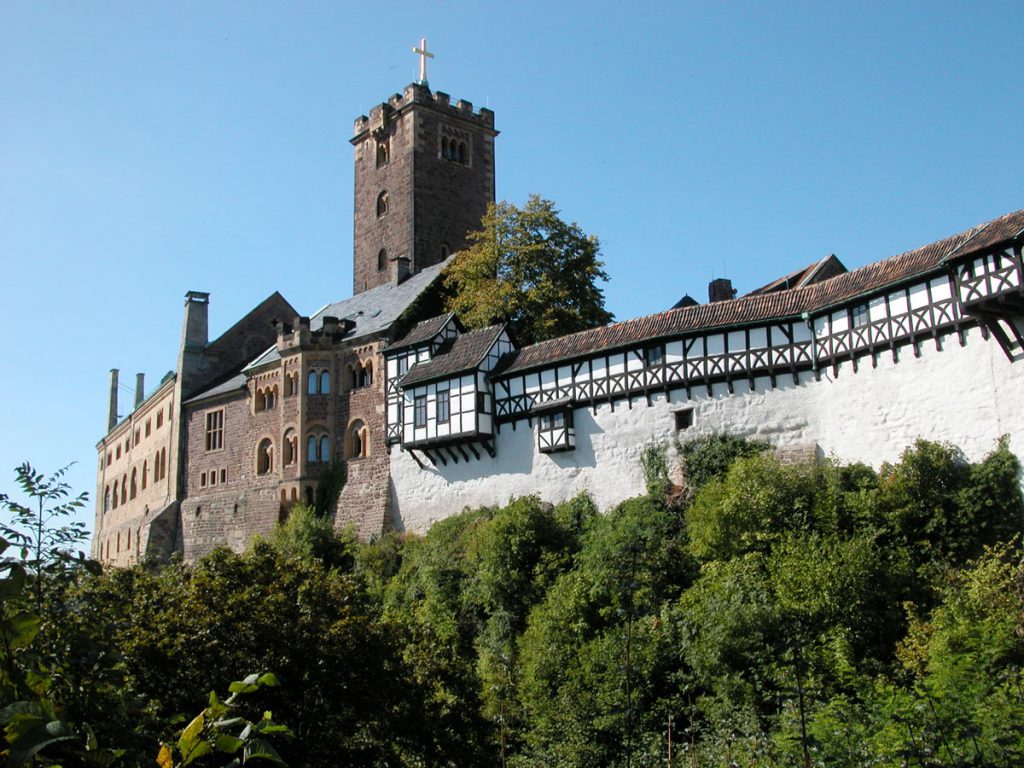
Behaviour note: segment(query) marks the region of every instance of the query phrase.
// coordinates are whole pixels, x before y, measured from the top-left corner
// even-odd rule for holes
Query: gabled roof
[[[401,338],[386,347],[385,353],[389,353],[428,342],[441,332],[448,322],[454,318],[454,313],[449,313],[421,321],[414,326]],[[460,325],[456,319],[456,324],[462,329]]]
[[[818,312],[891,285],[895,285],[940,268],[947,260],[967,255],[1024,235],[1024,209],[936,242],[802,288],[748,295],[737,299],[675,309],[541,342],[508,354],[499,367],[502,374],[527,370],[594,353],[634,345],[645,341],[697,331],[708,331],[776,319],[798,317],[805,312]]]
[[[807,286],[849,271],[834,254],[831,254],[816,262],[746,294],[747,296],[774,292]]]
[[[430,360],[430,361],[415,364],[399,382],[403,388],[461,374],[478,368],[505,327],[502,323],[464,333],[457,337]]]
[[[318,311],[310,320],[310,331],[322,329],[323,317],[331,316],[352,321],[354,325],[346,339],[356,339],[378,333],[389,328],[438,277],[448,261],[447,260],[423,270],[396,286],[389,284],[378,286],[346,299],[329,304]],[[243,370],[248,370],[281,359],[275,345],[247,365]]]

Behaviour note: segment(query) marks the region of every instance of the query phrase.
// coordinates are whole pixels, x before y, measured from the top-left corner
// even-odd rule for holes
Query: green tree
[[[0,506],[12,515],[11,525],[0,522],[0,534],[11,544],[20,548],[22,561],[34,579],[34,590],[37,614],[42,612],[47,581],[45,574],[64,568],[73,557],[72,548],[86,539],[89,535],[82,521],[57,523],[70,517],[85,505],[89,495],[84,492],[72,498],[70,485],[62,479],[71,465],[66,466],[47,476],[34,468],[26,461],[15,469],[17,483],[30,502],[25,506],[0,492]],[[79,551],[78,560],[84,562],[84,554]]]
[[[458,254],[446,274],[446,285],[450,293],[446,309],[455,312],[467,327],[476,328],[499,322],[511,323],[521,344],[529,344],[606,324],[614,318],[604,307],[604,296],[597,283],[608,279],[599,258],[600,245],[596,236],[587,236],[577,224],[569,224],[562,220],[553,202],[533,195],[522,209],[508,202],[492,203],[482,221],[482,229],[469,235],[472,246]]]

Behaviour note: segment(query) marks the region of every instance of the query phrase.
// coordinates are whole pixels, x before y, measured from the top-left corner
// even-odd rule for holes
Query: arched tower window
[[[447,259],[450,254],[450,246],[446,243],[442,243],[440,247],[440,255],[442,259]]]
[[[311,395],[317,393],[317,386],[319,378],[319,375],[317,371],[310,371],[307,380],[307,393]]]
[[[365,424],[360,420],[356,420],[349,426],[347,444],[347,456],[351,459],[356,459],[365,457],[369,455],[369,431]]]
[[[146,489],[148,480],[148,460],[144,460],[141,476],[141,487],[143,490]]]
[[[461,164],[465,165],[467,162],[467,146],[465,142],[459,142],[457,152],[457,161]]]
[[[130,499],[135,499],[137,495],[137,490],[138,486],[137,479],[137,471],[134,467],[131,474],[130,493]]]
[[[386,140],[378,141],[376,151],[376,166],[379,167],[388,164],[390,157],[390,152],[389,139],[384,139]]]
[[[322,463],[330,463],[330,438],[326,434],[320,437],[319,450],[319,456]]]
[[[320,373],[319,382],[319,392],[322,394],[330,394],[330,375],[329,371],[325,370]]]
[[[312,434],[308,436],[307,441],[306,458],[307,464],[319,463],[318,442],[316,436]]]
[[[111,490],[108,484],[105,489],[103,507],[103,511],[106,512],[110,511],[111,507]]]
[[[256,470],[258,475],[265,475],[269,473],[273,470],[273,443],[268,437],[260,442],[257,449],[256,464]]]
[[[295,464],[297,461],[298,448],[297,437],[294,430],[290,429],[285,432],[283,440],[283,462],[286,466]]]
[[[387,268],[388,262],[386,249],[382,249],[378,252],[377,259],[377,267],[378,271],[383,271]]]
[[[387,191],[383,191],[378,195],[376,208],[377,216],[380,217],[388,213],[389,207],[389,199]]]
[[[122,479],[121,486],[121,495],[122,503],[126,503],[129,499],[128,494],[128,485],[127,474],[125,474]]]
[[[119,502],[119,497],[118,484],[116,481],[113,485],[112,509],[117,509]]]

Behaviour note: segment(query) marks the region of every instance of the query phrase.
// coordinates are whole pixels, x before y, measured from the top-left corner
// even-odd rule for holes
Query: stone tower
[[[474,111],[472,103],[460,100],[452,104],[447,93],[433,92],[424,84],[412,84],[372,110],[369,117],[361,116],[354,123],[355,186],[354,205],[354,294],[417,272],[440,261],[466,245],[466,233],[480,228],[480,221],[495,194],[494,171],[494,112],[485,108]]]

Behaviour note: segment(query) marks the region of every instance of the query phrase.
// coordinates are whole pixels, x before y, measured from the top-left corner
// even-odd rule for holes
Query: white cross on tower
[[[427,76],[427,58],[434,58],[434,54],[427,51],[427,39],[422,37],[420,47],[413,46],[412,51],[420,56],[420,67],[418,84],[429,87]]]

